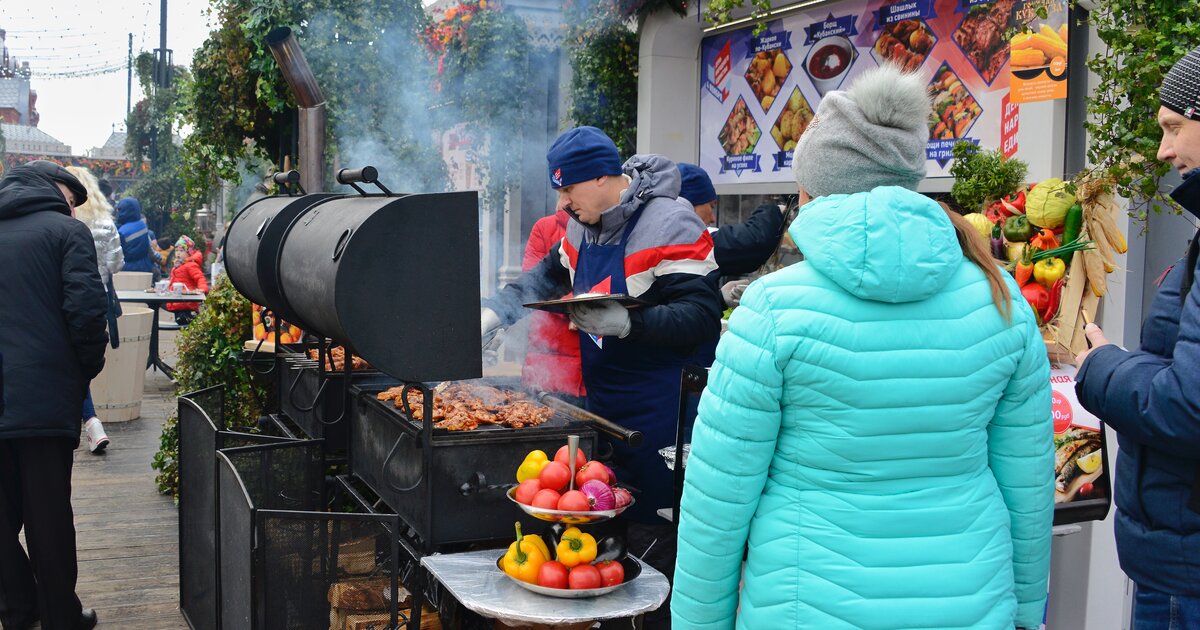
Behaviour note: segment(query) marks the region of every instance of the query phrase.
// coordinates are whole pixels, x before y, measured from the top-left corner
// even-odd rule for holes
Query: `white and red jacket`
[[[700,344],[717,338],[724,303],[720,294],[712,237],[689,205],[677,199],[681,179],[673,161],[658,155],[635,155],[622,167],[631,184],[617,204],[604,212],[598,225],[587,225],[575,220],[568,223],[565,236],[538,264],[484,303],[508,325],[529,313],[521,304],[541,300],[559,298],[571,293],[579,249],[583,242],[603,244],[619,243],[628,219],[640,208],[645,208],[625,247],[625,277],[628,293],[653,305],[630,311],[632,330],[625,339],[689,354]],[[596,287],[595,292],[604,292],[605,287]]]

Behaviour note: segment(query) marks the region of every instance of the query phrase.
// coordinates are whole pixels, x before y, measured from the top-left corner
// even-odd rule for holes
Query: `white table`
[[[143,290],[116,290],[118,301],[124,303],[143,303],[150,307],[153,312],[152,327],[148,360],[146,366],[147,370],[153,365],[173,380],[174,374],[174,369],[163,361],[159,354],[159,336],[160,328],[158,319],[159,311],[163,304],[177,302],[204,302],[205,294],[182,294],[178,295],[164,294]]]
[[[659,608],[668,597],[670,586],[665,576],[647,564],[642,563],[642,572],[636,579],[612,592],[599,597],[584,599],[568,599],[545,596],[527,590],[512,582],[496,565],[497,558],[504,554],[504,548],[451,554],[436,554],[422,558],[421,563],[462,605],[480,615],[512,624],[536,624],[565,625],[597,620],[633,617]]]

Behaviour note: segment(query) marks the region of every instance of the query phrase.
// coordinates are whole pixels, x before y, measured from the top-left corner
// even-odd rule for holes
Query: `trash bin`
[[[153,284],[153,275],[149,272],[119,272],[113,275],[113,282],[115,290],[143,290],[152,288]]]
[[[123,315],[117,319],[120,341],[119,347],[114,349],[109,344],[106,349],[104,370],[91,382],[91,391],[97,415],[105,423],[129,421],[139,417],[142,400],[152,323],[153,311],[148,308],[127,305],[123,306]]]

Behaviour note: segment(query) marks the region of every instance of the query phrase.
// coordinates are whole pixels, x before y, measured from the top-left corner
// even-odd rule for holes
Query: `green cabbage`
[[[1067,190],[1067,183],[1057,178],[1048,178],[1039,183],[1027,194],[1025,210],[1029,222],[1039,227],[1053,229],[1063,224],[1066,215],[1071,206],[1076,203],[1075,195]]]

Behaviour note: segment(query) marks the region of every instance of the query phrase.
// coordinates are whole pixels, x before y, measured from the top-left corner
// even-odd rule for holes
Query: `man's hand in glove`
[[[627,309],[616,302],[608,301],[573,305],[569,307],[569,317],[572,323],[579,329],[598,336],[616,336],[622,339],[629,334],[632,325]]]
[[[500,330],[501,326],[501,321],[498,315],[492,309],[486,308],[481,308],[481,346],[486,348]]]
[[[744,291],[747,287],[750,281],[748,280],[737,280],[728,282],[722,286],[721,291],[726,307],[731,308],[735,307],[740,303],[740,299]]]

